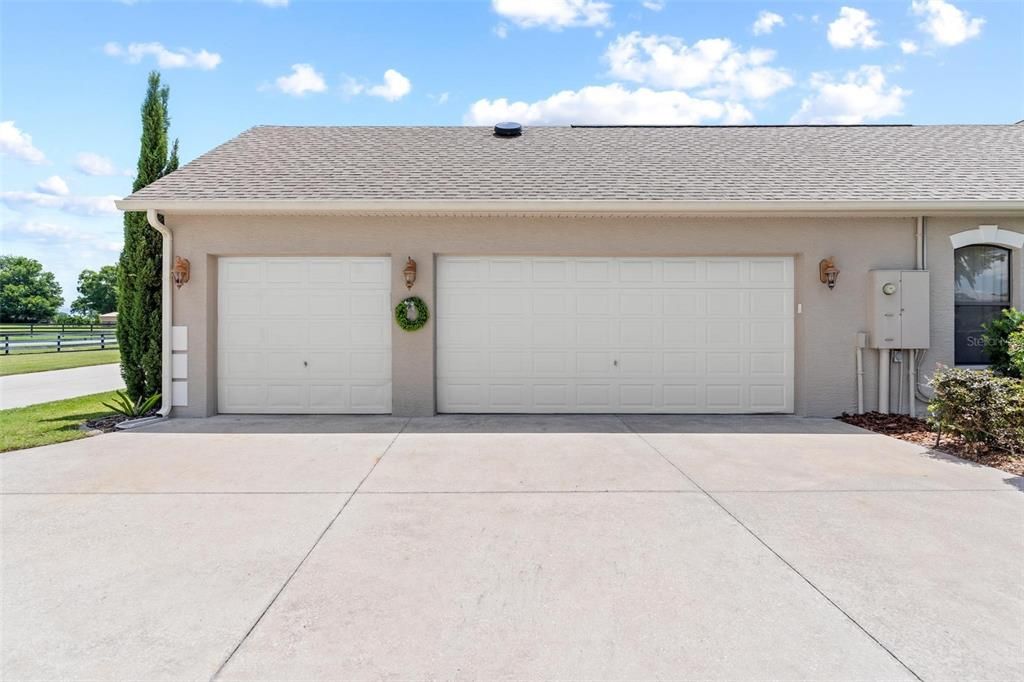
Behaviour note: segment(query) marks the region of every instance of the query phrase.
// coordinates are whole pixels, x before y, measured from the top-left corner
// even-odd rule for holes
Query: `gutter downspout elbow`
[[[146,211],[148,224],[162,235],[162,268],[161,313],[162,331],[161,335],[162,345],[161,357],[162,369],[161,396],[161,406],[158,412],[161,418],[169,416],[171,409],[172,380],[171,367],[172,290],[171,283],[172,234],[169,228],[161,222],[157,210],[151,208]]]

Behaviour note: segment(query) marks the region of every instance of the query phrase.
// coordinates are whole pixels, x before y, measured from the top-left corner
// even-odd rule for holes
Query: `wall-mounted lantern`
[[[180,257],[176,257],[171,271],[172,279],[177,288],[180,289],[182,285],[188,282],[190,278],[190,260]]]
[[[410,257],[408,257],[406,265],[403,269],[403,273],[407,289],[411,289],[416,280],[417,268],[416,262]]]
[[[834,289],[840,271],[835,265],[831,257],[820,261],[819,266],[819,271],[820,281],[828,286],[829,290]]]

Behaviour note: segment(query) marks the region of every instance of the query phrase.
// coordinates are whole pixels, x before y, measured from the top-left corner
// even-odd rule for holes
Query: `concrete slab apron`
[[[361,489],[365,492],[477,492],[532,491],[536,492],[698,490],[667,462],[632,433],[494,433],[403,433]]]
[[[683,420],[656,416],[624,416],[623,420],[646,441],[707,491],[884,490],[1006,490],[1012,476],[996,470],[949,457],[931,455],[926,448],[827,419],[780,419],[760,425],[746,424],[753,432],[729,432],[719,427],[727,423],[724,419]]]
[[[1008,488],[1002,492],[928,492],[720,493],[715,496],[751,529],[897,655],[922,678],[930,680],[1007,680],[1024,678],[1024,583],[1021,579],[1024,550],[1024,494]]]
[[[256,495],[4,495],[0,500],[3,521],[2,626],[1,667],[4,679],[209,679],[343,504],[348,495]]]
[[[7,454],[0,458],[0,492],[60,493],[281,492],[352,492],[393,440],[395,433],[300,434],[215,434],[136,431],[109,434],[67,443]]]
[[[700,678],[905,679],[910,673],[702,494],[684,493],[498,494],[356,495],[298,573],[221,673],[223,679],[282,678]]]
[[[0,409],[19,407],[121,389],[124,385],[119,364],[107,364],[94,366],[0,377]]]

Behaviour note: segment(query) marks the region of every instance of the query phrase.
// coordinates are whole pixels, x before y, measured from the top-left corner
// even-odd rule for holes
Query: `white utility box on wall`
[[[929,272],[924,270],[874,270],[870,272],[869,299],[870,347],[880,349],[925,349],[930,347],[930,287]]]

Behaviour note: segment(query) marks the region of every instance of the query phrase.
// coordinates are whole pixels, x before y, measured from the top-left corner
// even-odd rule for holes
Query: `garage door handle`
[[[303,361],[303,363],[304,367],[308,367],[308,363],[307,361]]]
[[[618,366],[618,360],[616,359],[617,360],[613,360],[613,366]]]

